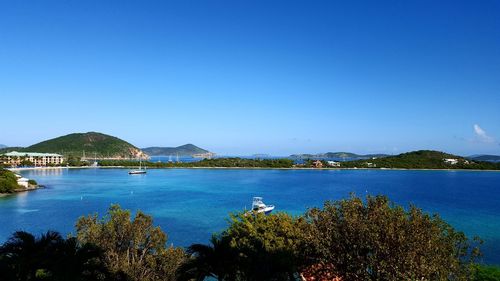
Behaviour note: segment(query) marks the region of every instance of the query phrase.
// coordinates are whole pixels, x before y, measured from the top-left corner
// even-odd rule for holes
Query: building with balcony
[[[47,153],[25,152],[21,152],[13,151],[0,155],[0,163],[5,165],[14,167],[26,165],[28,163],[33,166],[37,166],[41,167],[46,166],[57,166],[61,165],[64,161],[64,157],[62,155],[53,153]]]

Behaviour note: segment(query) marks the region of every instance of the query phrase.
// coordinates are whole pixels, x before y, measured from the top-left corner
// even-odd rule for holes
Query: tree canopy
[[[109,269],[115,273],[122,273],[128,276],[132,281],[138,281],[175,280],[175,273],[178,266],[184,259],[184,252],[182,248],[166,247],[167,236],[160,228],[153,225],[152,217],[143,213],[139,210],[132,221],[130,211],[121,209],[120,205],[112,205],[108,211],[107,215],[100,219],[97,214],[79,218],[76,224],[77,238],[83,243],[88,243],[99,245],[103,250],[105,254],[105,261]]]
[[[8,170],[0,168],[0,193],[9,193],[14,192],[15,189],[19,188],[19,186],[17,183],[17,179],[14,173]]]

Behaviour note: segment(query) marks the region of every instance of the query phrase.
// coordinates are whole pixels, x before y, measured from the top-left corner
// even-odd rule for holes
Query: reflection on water
[[[29,174],[34,177],[53,176],[60,176],[69,169],[67,168],[62,168],[59,167],[55,168],[36,168],[32,170],[29,170]]]

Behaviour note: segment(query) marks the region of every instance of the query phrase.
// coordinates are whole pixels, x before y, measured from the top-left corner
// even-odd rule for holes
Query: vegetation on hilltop
[[[15,191],[15,190],[19,188],[19,186],[17,183],[17,179],[14,173],[8,170],[1,168],[0,169],[0,193],[11,193]]]
[[[424,150],[419,150],[398,155],[366,160],[359,160],[342,162],[341,167],[350,168],[356,167],[359,168],[392,168],[415,169],[493,169],[491,170],[500,169],[500,164],[496,163],[476,161],[469,160],[462,157],[438,151]],[[445,162],[445,159],[456,159],[457,163],[454,164]]]
[[[129,143],[116,137],[96,132],[89,132],[87,133],[75,133],[44,141],[25,148],[21,151],[53,153],[58,153],[67,156],[82,157],[84,150],[87,157],[93,157],[95,152],[98,157],[119,157],[123,158],[138,157],[144,157],[146,156],[141,150]]]
[[[200,154],[209,153],[209,151],[196,146],[192,144],[181,145],[183,146],[173,147],[153,147],[143,148],[142,151],[151,156],[161,156],[172,155],[187,156],[191,156],[195,154]]]

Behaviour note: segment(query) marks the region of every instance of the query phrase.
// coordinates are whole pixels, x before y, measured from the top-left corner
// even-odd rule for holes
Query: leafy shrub
[[[470,280],[472,273],[472,264],[479,253],[478,248],[471,246],[470,242],[462,232],[455,231],[452,227],[437,216],[431,216],[413,206],[407,210],[392,203],[384,196],[368,196],[365,203],[361,198],[353,196],[349,199],[325,203],[323,209],[314,208],[308,211],[306,216],[310,223],[306,241],[308,245],[306,254],[313,264],[324,264],[332,266],[336,274],[347,280]]]
[[[175,272],[185,257],[184,252],[181,248],[166,247],[167,235],[158,227],[154,227],[152,217],[145,214],[139,211],[132,221],[130,211],[121,209],[119,205],[112,205],[104,218],[99,219],[97,215],[92,215],[78,219],[76,225],[78,242],[83,243],[88,243],[100,246],[104,252],[107,267],[115,274],[124,274],[134,281],[166,281],[175,280]]]
[[[500,280],[500,267],[498,266],[497,266],[478,265],[476,269],[477,270],[475,276],[474,281],[496,281]]]
[[[8,170],[2,169],[0,169],[0,193],[10,193],[12,192],[19,187],[17,183],[17,179],[15,175],[15,174]]]

